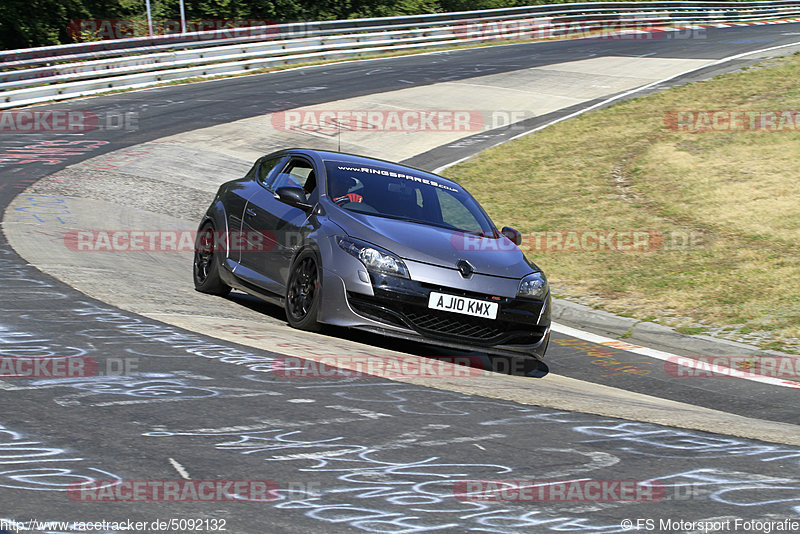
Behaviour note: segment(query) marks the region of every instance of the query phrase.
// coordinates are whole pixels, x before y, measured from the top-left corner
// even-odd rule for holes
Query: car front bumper
[[[550,336],[550,295],[543,301],[539,301],[483,294],[425,282],[369,273],[369,283],[359,279],[354,285],[354,276],[344,278],[329,270],[323,273],[323,297],[319,320],[326,323],[374,332],[390,336],[468,351],[479,351],[497,355],[528,357],[543,361]],[[431,292],[435,292],[495,302],[499,305],[498,317],[493,320],[428,308],[428,300]]]

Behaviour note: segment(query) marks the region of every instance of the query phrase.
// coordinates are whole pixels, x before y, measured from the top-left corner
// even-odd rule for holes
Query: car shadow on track
[[[530,358],[497,356],[475,351],[465,351],[430,345],[415,341],[399,339],[354,329],[323,325],[322,334],[343,340],[365,344],[387,350],[452,362],[457,358],[459,362],[468,362],[470,367],[509,375],[542,378],[548,374],[550,368],[543,362],[538,362]],[[233,292],[228,295],[227,299],[251,310],[270,317],[289,326],[282,308],[245,293]]]

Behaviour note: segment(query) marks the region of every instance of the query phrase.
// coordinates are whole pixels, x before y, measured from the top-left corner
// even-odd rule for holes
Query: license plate
[[[431,292],[429,298],[429,308],[489,319],[496,319],[499,307],[498,303],[464,297]]]

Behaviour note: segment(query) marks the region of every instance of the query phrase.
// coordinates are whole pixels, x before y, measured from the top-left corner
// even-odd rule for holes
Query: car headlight
[[[407,268],[402,260],[397,256],[383,249],[367,243],[349,238],[341,237],[337,237],[337,243],[341,248],[361,261],[369,271],[409,279],[410,277]]]
[[[549,288],[545,275],[541,272],[537,272],[526,276],[521,281],[517,295],[518,297],[531,298],[541,300],[545,298],[548,292]]]

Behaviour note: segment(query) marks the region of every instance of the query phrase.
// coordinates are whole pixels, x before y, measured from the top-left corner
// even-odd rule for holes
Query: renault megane
[[[459,183],[419,169],[376,159],[335,152],[292,148],[261,157],[244,178],[222,184],[199,226],[194,261],[194,283],[197,291],[225,296],[232,287],[284,307],[289,325],[302,330],[317,330],[325,323],[444,346],[510,356],[528,356],[541,361],[549,342],[551,297],[545,274],[520,251],[521,235],[511,227],[498,230],[476,200]]]

